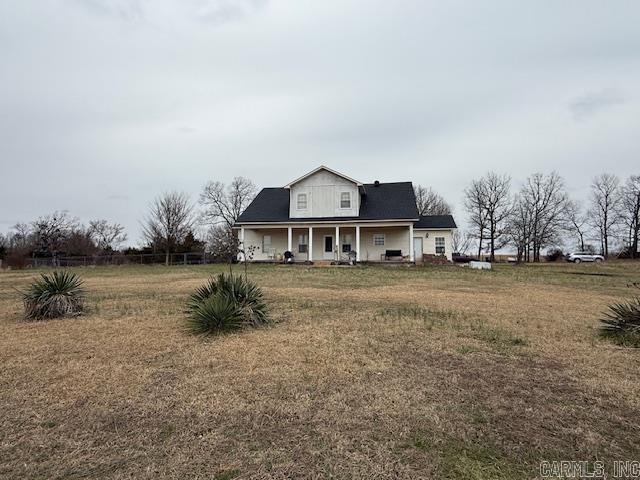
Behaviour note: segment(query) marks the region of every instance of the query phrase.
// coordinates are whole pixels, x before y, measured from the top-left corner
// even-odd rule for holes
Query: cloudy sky
[[[640,1],[547,0],[515,1],[348,0],[5,0],[0,3],[0,231],[56,210],[66,210],[82,219],[103,218],[124,223],[134,244],[139,240],[139,221],[153,197],[166,190],[186,191],[195,199],[207,179],[226,181],[238,175],[250,177],[258,186],[280,186],[322,163],[365,182],[410,180],[436,189],[455,205],[458,217],[462,219],[462,191],[469,180],[491,170],[512,174],[515,189],[531,172],[556,170],[565,177],[572,196],[586,198],[591,177],[606,170],[624,177],[640,170]]]

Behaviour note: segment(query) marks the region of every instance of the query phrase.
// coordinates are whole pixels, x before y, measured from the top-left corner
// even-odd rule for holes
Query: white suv
[[[604,261],[604,257],[601,255],[594,254],[586,252],[577,252],[575,253],[570,253],[565,257],[567,261],[575,263],[588,262],[594,262],[599,263]]]

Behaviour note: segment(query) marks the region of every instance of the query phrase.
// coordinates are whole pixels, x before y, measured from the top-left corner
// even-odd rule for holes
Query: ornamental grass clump
[[[40,278],[34,281],[26,291],[22,293],[25,310],[25,318],[29,319],[38,320],[81,315],[84,311],[84,302],[85,292],[82,287],[83,281],[75,274],[64,271],[55,271],[50,274],[42,274]]]
[[[187,326],[190,331],[199,334],[212,334],[236,330],[247,326],[256,327],[268,322],[267,308],[262,291],[256,284],[244,277],[231,274],[220,274],[216,277],[210,278],[207,283],[196,290],[189,298],[187,305],[188,319]]]
[[[617,303],[610,305],[602,320],[601,318],[600,335],[611,340],[616,344],[629,347],[640,347],[640,296],[636,296],[624,302]],[[640,284],[634,284],[635,287],[640,287]]]

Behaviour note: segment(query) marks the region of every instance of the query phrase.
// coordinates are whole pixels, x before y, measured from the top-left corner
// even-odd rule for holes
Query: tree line
[[[453,235],[453,250],[464,253],[474,244],[479,259],[485,252],[493,261],[497,250],[508,248],[515,250],[518,261],[540,261],[543,250],[562,245],[567,239],[572,247],[584,251],[595,250],[608,257],[613,245],[622,245],[622,251],[634,259],[637,255],[640,227],[640,176],[632,175],[622,182],[615,175],[603,174],[593,179],[588,204],[570,198],[563,179],[556,171],[549,174],[535,173],[528,178],[517,192],[512,192],[511,176],[490,172],[472,181],[464,191],[464,208],[468,217],[468,230],[458,229]],[[0,234],[0,259],[34,257],[75,256],[150,253],[163,253],[167,264],[171,254],[207,250],[222,261],[235,258],[238,245],[232,226],[257,193],[256,184],[244,177],[236,177],[228,184],[213,180],[204,185],[196,204],[184,192],[166,192],[150,202],[147,214],[141,222],[144,244],[141,248],[121,248],[128,238],[122,225],[102,219],[93,220],[84,225],[66,212],[55,212],[28,223],[16,223],[7,235]],[[447,215],[452,213],[452,205],[432,189],[416,184],[414,188],[417,207],[421,215]]]
[[[87,225],[82,225],[78,219],[70,216],[65,210],[40,217],[29,223],[18,223],[13,226],[11,231],[7,235],[0,234],[0,259],[10,258],[18,267],[22,264],[25,257],[50,257],[62,254],[69,255],[90,255],[114,252],[127,240],[127,236],[122,225],[102,219],[91,220]]]
[[[204,229],[205,238],[203,242],[217,259],[228,261],[236,257],[238,246],[237,239],[232,229],[238,218],[256,196],[257,188],[252,181],[244,177],[236,177],[227,185],[219,181],[210,181],[204,187],[199,198],[199,210],[191,202],[187,194],[178,192],[170,192],[156,198],[150,206],[149,212],[142,223],[143,236],[147,243],[165,252],[167,265],[171,253],[184,241],[185,237],[197,227]]]
[[[237,241],[231,228],[241,213],[255,197],[257,190],[253,182],[243,177],[236,177],[229,185],[219,182],[209,182],[204,186],[197,204],[192,203],[188,195],[182,192],[168,192],[160,195],[151,202],[146,215],[141,221],[143,244],[141,248],[121,248],[128,238],[121,224],[102,219],[90,221],[86,226],[66,211],[54,212],[27,223],[20,222],[14,225],[7,235],[0,234],[0,259],[14,266],[22,266],[28,257],[54,259],[66,256],[88,256],[121,254],[164,253],[167,265],[171,254],[203,251],[207,249],[216,258],[223,260],[234,258],[237,250]]]
[[[617,176],[605,173],[594,178],[590,187],[590,195],[586,204],[570,197],[562,177],[556,171],[549,174],[536,173],[527,178],[519,190],[512,193],[510,176],[490,172],[480,178],[472,181],[464,191],[464,207],[469,219],[469,235],[476,243],[478,258],[487,253],[492,262],[496,251],[506,247],[515,250],[518,261],[540,261],[543,250],[562,245],[567,240],[571,247],[583,251],[599,252],[606,257],[612,255],[614,246],[619,248],[616,253],[633,258],[637,258],[640,224],[640,175],[631,175],[623,183]]]

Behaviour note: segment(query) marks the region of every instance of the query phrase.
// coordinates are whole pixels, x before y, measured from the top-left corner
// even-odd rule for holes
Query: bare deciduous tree
[[[10,246],[10,240],[9,235],[5,235],[1,233],[0,234],[0,260],[4,259]],[[0,267],[2,266],[0,261]]]
[[[202,217],[204,223],[210,225],[225,224],[227,228],[231,229],[239,217],[256,195],[256,187],[249,179],[242,177],[235,177],[231,183],[226,187],[224,183],[217,181],[212,181],[206,184],[200,196],[200,204],[205,208]]]
[[[564,217],[565,221],[564,230],[577,241],[577,246],[580,251],[586,251],[586,245],[585,240],[589,232],[588,218],[581,206],[579,202],[572,200],[568,200],[566,204]]]
[[[479,180],[473,181],[471,186],[465,190],[465,206],[470,216],[470,220],[478,233],[480,242],[478,256],[481,256],[482,242],[486,236],[491,261],[495,261],[495,251],[504,245],[506,237],[507,220],[511,211],[510,184],[512,179],[507,175],[499,175],[491,171]]]
[[[450,215],[452,211],[451,207],[448,202],[445,201],[443,197],[434,191],[431,187],[427,188],[420,185],[414,185],[414,191],[418,210],[420,215]]]
[[[601,249],[601,254],[605,256],[609,256],[609,242],[615,231],[616,227],[620,221],[620,197],[619,180],[617,176],[605,173],[594,178],[591,188],[591,199],[590,220],[599,233]]]
[[[519,194],[514,197],[513,209],[509,218],[507,231],[512,244],[516,247],[518,263],[524,260],[528,261],[530,257],[531,239],[531,228],[530,209],[525,199]]]
[[[12,228],[15,232],[12,238],[13,248],[25,248],[28,246],[32,232],[31,226],[27,223],[17,222]]]
[[[534,262],[539,262],[541,257],[541,249],[560,241],[560,237],[564,226],[566,203],[568,198],[564,186],[564,181],[556,171],[546,175],[539,173],[534,174],[528,178],[520,193],[520,197],[524,208],[528,209],[529,233]]]
[[[126,241],[127,237],[123,226],[117,223],[110,223],[106,220],[93,220],[89,222],[89,227],[88,232],[98,248],[103,252],[112,251],[116,250],[120,245]]]
[[[487,213],[489,249],[491,262],[495,260],[495,249],[503,247],[504,236],[506,232],[506,222],[510,214],[511,208],[510,188],[511,178],[507,175],[500,176],[492,172],[484,178],[485,188],[485,208]]]
[[[478,250],[477,257],[480,258],[483,248],[483,243],[485,236],[487,225],[487,215],[484,206],[484,190],[483,183],[478,180],[473,180],[471,184],[464,192],[465,198],[464,205],[469,217],[469,222],[471,226],[471,230],[470,235],[478,241]]]
[[[208,233],[207,238],[208,247],[214,257],[218,261],[231,262],[237,258],[239,247],[238,238],[234,235],[232,230],[225,225],[216,225],[211,227]]]
[[[31,224],[31,229],[36,251],[43,254],[50,255],[55,258],[60,250],[64,241],[70,234],[70,233],[78,228],[78,220],[70,217],[66,211],[60,211],[46,216],[40,217]]]
[[[622,189],[622,199],[621,203],[622,217],[623,222],[627,230],[627,243],[629,250],[629,255],[633,258],[638,258],[638,246],[640,234],[640,175],[632,175],[627,180]]]
[[[164,250],[166,255],[165,260],[166,265],[169,265],[170,255],[191,230],[194,223],[193,208],[187,195],[183,193],[171,192],[162,195],[154,200],[150,206],[150,210],[148,216],[144,219],[142,227],[145,239],[151,244]]]
[[[61,248],[65,255],[76,256],[87,256],[96,254],[98,249],[88,230],[83,225],[78,225],[71,229],[62,241]]]
[[[464,254],[468,251],[471,246],[472,241],[472,237],[468,233],[463,231],[459,229],[454,229],[452,236],[452,246],[453,252],[457,253]]]

